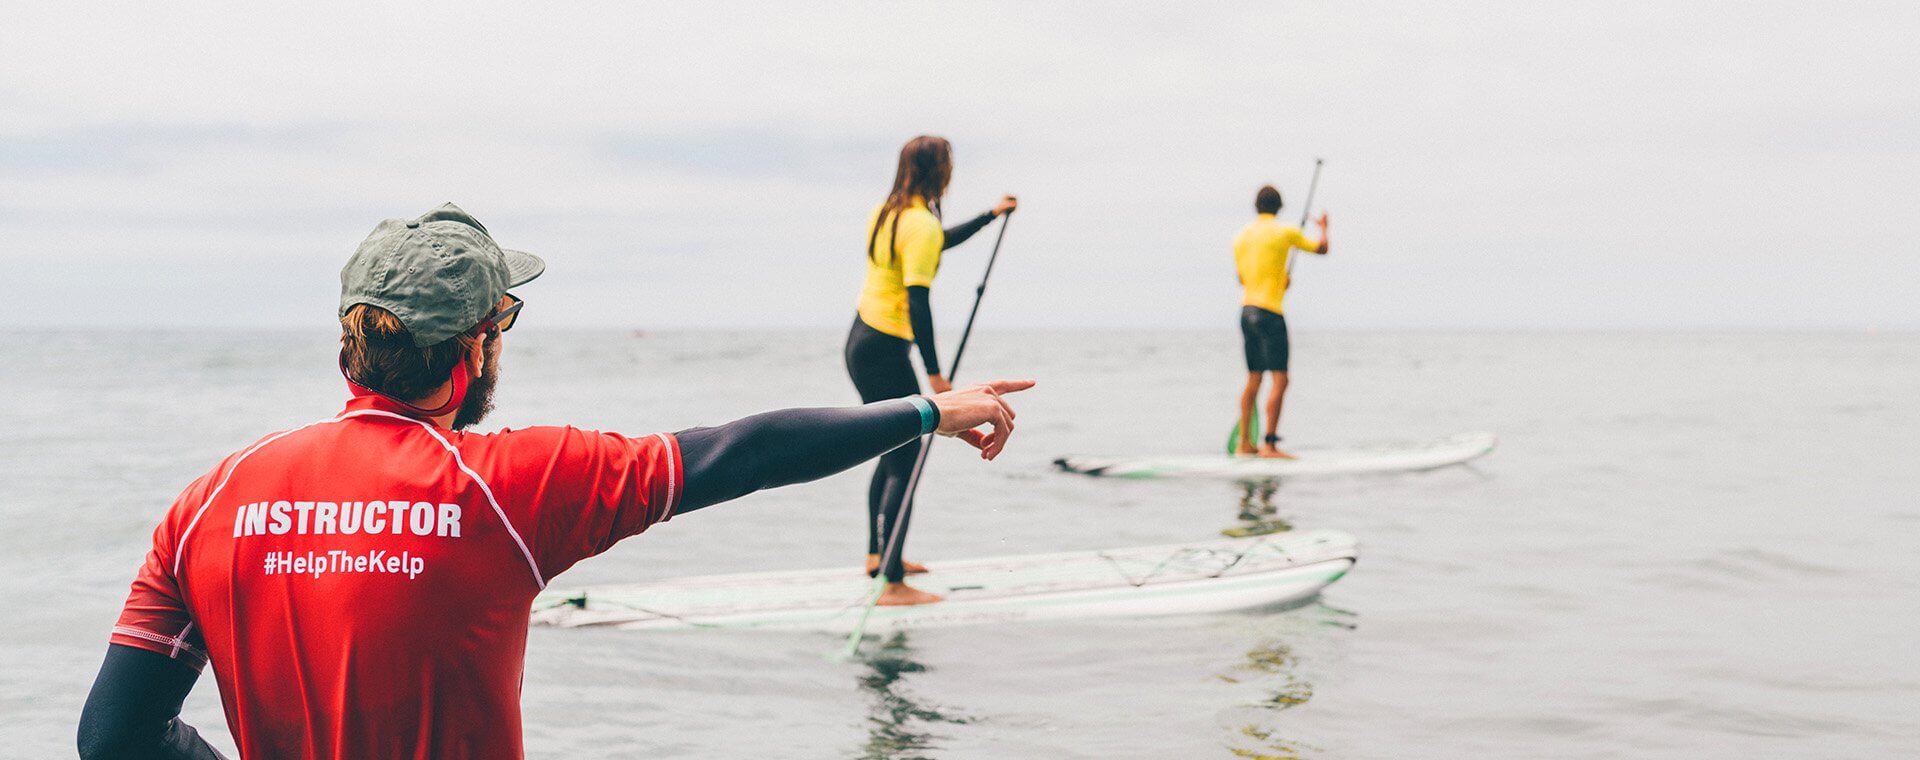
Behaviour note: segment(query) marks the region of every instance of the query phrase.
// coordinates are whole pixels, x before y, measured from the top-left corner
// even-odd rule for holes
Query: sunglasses
[[[511,329],[524,305],[523,300],[508,292],[505,297],[512,302],[509,306],[494,313],[478,324],[474,329],[473,333],[480,334],[496,330],[502,334]]]

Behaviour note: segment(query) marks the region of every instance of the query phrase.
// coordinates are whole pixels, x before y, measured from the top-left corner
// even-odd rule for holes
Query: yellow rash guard
[[[1281,223],[1271,214],[1260,214],[1257,219],[1242,229],[1235,238],[1233,247],[1240,280],[1246,289],[1242,305],[1255,306],[1277,314],[1282,313],[1282,302],[1289,283],[1287,264],[1291,250],[1317,251],[1322,244],[1305,236],[1299,228]]]
[[[921,200],[917,200],[881,225],[880,208],[875,209],[867,227],[868,235],[863,241],[872,240],[866,281],[857,306],[858,315],[867,325],[883,333],[907,340],[914,340],[908,309],[907,288],[911,286],[930,287],[939,266],[945,236],[940,222]]]

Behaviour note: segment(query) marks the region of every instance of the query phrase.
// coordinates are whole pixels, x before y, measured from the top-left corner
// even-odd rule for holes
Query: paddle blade
[[[840,655],[840,659],[852,659],[858,656],[860,645],[864,637],[867,624],[875,606],[886,587],[886,577],[884,573],[877,573],[862,612],[849,636],[845,647]],[[922,452],[923,457],[926,449],[923,447]]]
[[[1238,453],[1241,436],[1241,424],[1236,420],[1227,439],[1225,452],[1229,455],[1234,455]],[[1261,412],[1256,401],[1251,414],[1251,421],[1253,428],[1253,437],[1256,447],[1262,439],[1261,422]]]

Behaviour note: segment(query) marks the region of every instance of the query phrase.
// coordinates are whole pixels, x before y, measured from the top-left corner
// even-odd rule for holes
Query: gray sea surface
[[[1920,754],[1920,334],[1298,333],[1283,433],[1298,445],[1414,440],[1482,428],[1500,434],[1500,449],[1474,465],[1422,474],[1283,483],[1274,499],[1280,517],[1300,528],[1343,528],[1362,539],[1362,562],[1315,603],[1287,611],[1174,618],[988,625],[917,631],[870,641],[866,660],[834,661],[840,638],[817,633],[534,630],[523,699],[530,757],[1109,758],[1685,757],[1894,757]],[[226,454],[270,432],[332,415],[345,398],[325,332],[15,332],[0,335],[0,531],[0,755],[70,757],[79,711],[152,528],[178,491]],[[982,329],[963,367],[966,377],[1031,376],[1042,386],[1016,398],[1021,426],[1004,458],[986,464],[949,442],[936,449],[914,521],[909,558],[925,560],[1203,540],[1239,522],[1241,488],[1221,481],[1101,481],[1051,472],[1049,460],[1066,453],[1199,453],[1222,444],[1241,379],[1238,339],[1229,319],[1219,332],[1033,333]],[[855,402],[840,361],[841,331],[635,333],[544,331],[530,320],[509,337],[495,425],[566,422],[636,434],[718,422],[771,407]],[[664,524],[559,577],[557,586],[858,563],[863,550],[866,467],[816,483],[761,493]],[[202,678],[185,717],[231,753],[213,679]]]

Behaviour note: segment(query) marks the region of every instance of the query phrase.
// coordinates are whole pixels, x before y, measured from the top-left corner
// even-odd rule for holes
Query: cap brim
[[[542,274],[546,266],[544,260],[532,254],[515,250],[501,249],[506,259],[509,277],[508,287],[517,287],[533,280]]]

